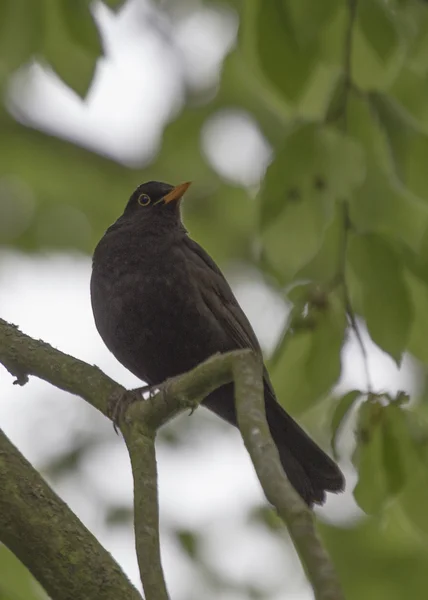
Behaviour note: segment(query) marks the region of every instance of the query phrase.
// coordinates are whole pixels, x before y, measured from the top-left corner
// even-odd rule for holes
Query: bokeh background
[[[327,450],[331,449],[332,415],[338,400],[351,390],[366,390],[366,371],[360,346],[351,330],[337,348],[339,370],[299,402],[299,381],[289,381],[286,374],[300,369],[298,346],[290,356],[282,341],[292,305],[287,286],[293,279],[287,259],[300,252],[312,230],[299,220],[292,242],[275,234],[274,259],[262,250],[267,239],[260,235],[260,183],[278,147],[295,119],[322,119],[342,79],[350,3],[340,0],[293,0],[264,1],[140,0],[89,2],[85,0],[0,0],[0,82],[3,99],[0,112],[0,316],[18,325],[26,333],[99,367],[119,382],[132,388],[140,384],[107,351],[94,328],[89,295],[91,252],[106,228],[118,217],[135,186],[152,178],[172,183],[193,180],[184,204],[184,221],[193,238],[202,244],[224,270],[264,349],[284,404]],[[309,600],[313,596],[286,533],[265,501],[238,433],[203,409],[190,416],[183,415],[161,431],[157,442],[163,561],[171,597],[177,600]],[[12,386],[13,379],[0,368],[0,426],[140,587],[132,530],[132,478],[125,445],[108,421],[80,400],[33,378],[25,387]],[[340,429],[336,450],[347,480],[347,491],[317,510],[320,531],[338,569],[349,599],[425,598],[428,584],[428,518],[425,514],[428,486],[402,503],[396,486],[369,496],[384,464],[376,453],[368,454],[358,506],[353,494],[358,475],[353,464],[355,418],[351,415]],[[415,151],[424,156],[427,112],[428,10],[423,1],[361,0],[356,22],[353,67],[360,87],[388,92],[418,123]],[[362,319],[359,324],[367,351],[371,384],[375,392],[408,392],[421,419],[426,418],[424,290],[421,294],[412,351],[405,353],[401,366],[371,341]],[[32,600],[45,595],[5,547],[0,546],[0,600]],[[425,224],[426,208],[409,208],[405,237],[413,234],[411,218]],[[424,196],[422,170],[417,193]],[[384,448],[385,465],[395,461]],[[338,159],[336,170],[347,169]],[[368,219],[379,220],[375,209]]]

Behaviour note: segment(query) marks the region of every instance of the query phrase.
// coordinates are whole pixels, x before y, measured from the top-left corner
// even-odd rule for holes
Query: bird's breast
[[[201,361],[221,349],[209,329],[209,315],[205,306],[198,297],[194,283],[189,279],[185,264],[177,257],[168,256],[149,262],[146,255],[142,260],[129,263],[111,264],[108,272],[98,270],[95,262],[91,282],[91,296],[94,315],[97,328],[106,345],[121,363],[138,377],[151,384],[155,384],[192,368]]]

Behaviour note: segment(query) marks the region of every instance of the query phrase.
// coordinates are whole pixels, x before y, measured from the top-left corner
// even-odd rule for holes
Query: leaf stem
[[[349,211],[349,205],[346,199],[341,202],[342,206],[343,222],[343,240],[341,252],[339,271],[339,278],[343,287],[345,309],[349,322],[361,351],[366,379],[367,391],[371,394],[372,388],[369,365],[368,355],[356,317],[353,308],[346,276],[346,261],[348,245],[349,232],[352,226]],[[348,0],[348,18],[344,44],[344,84],[342,109],[343,121],[343,132],[346,133],[348,128],[348,103],[349,93],[353,85],[352,80],[352,59],[353,37],[354,28],[357,12],[357,6],[358,0]]]

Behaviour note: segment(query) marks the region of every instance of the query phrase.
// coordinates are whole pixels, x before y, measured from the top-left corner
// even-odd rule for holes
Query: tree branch
[[[118,565],[61,499],[53,491],[24,457],[0,429],[0,539],[19,559],[28,568],[50,596],[56,600],[74,600],[78,599],[93,600],[141,600],[141,596],[128,580]]]
[[[263,369],[260,359],[253,354],[245,356],[236,356],[234,360],[235,395],[238,423],[244,442],[253,462],[258,477],[267,498],[276,509],[287,527],[291,538],[314,591],[316,600],[344,600],[344,596],[332,563],[316,531],[312,512],[302,500],[288,480],[282,468],[277,448],[271,436],[265,413],[263,383],[262,375]]]
[[[275,506],[288,528],[291,537],[314,589],[317,600],[342,600],[343,596],[332,565],[316,533],[312,514],[288,481],[283,471],[277,450],[269,431],[264,408],[261,359],[248,350],[242,350],[212,357],[189,372],[167,381],[159,393],[145,401],[132,403],[121,420],[120,427],[125,439],[131,459],[134,481],[134,495],[136,546],[141,576],[147,600],[169,600],[163,574],[160,556],[156,461],[154,447],[154,442],[157,429],[171,418],[186,409],[193,409],[211,392],[222,385],[234,381],[238,421],[243,437],[268,500]],[[56,350],[44,342],[34,340],[0,319],[0,361],[13,373],[23,380],[31,373],[66,391],[79,395],[107,416],[109,399],[135,398],[135,392],[128,392],[96,368]],[[49,563],[52,569],[58,568],[58,555]],[[28,514],[17,515],[18,521],[28,519]],[[31,528],[31,519],[26,526]]]
[[[184,410],[194,410],[200,401],[219,386],[232,381],[232,359],[234,352],[229,355],[215,355],[192,371],[167,382],[161,392],[145,401],[131,404],[120,424],[130,455],[134,481],[134,513],[137,553],[141,577],[147,600],[162,600],[168,598],[160,558],[158,504],[157,491],[157,474],[154,450],[155,431],[163,424]],[[127,390],[112,380],[97,368],[57,350],[43,341],[35,340],[19,331],[17,327],[0,319],[0,361],[17,379],[16,383],[23,385],[28,379],[28,375],[35,375],[61,389],[80,396],[105,415],[109,417],[109,403],[113,398],[118,401],[135,400],[135,393]],[[54,560],[51,567],[56,569]],[[26,566],[33,572],[31,565]],[[56,561],[61,560],[58,554]]]

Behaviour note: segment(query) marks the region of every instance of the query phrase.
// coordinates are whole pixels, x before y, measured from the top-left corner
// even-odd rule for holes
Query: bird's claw
[[[126,390],[120,393],[114,393],[108,401],[107,412],[108,417],[112,420],[115,433],[118,434],[118,430],[120,429],[120,423],[124,417],[130,405],[139,400],[144,400],[144,394],[149,392],[149,397],[152,397],[158,388],[157,386],[146,385],[141,387],[130,390]]]

